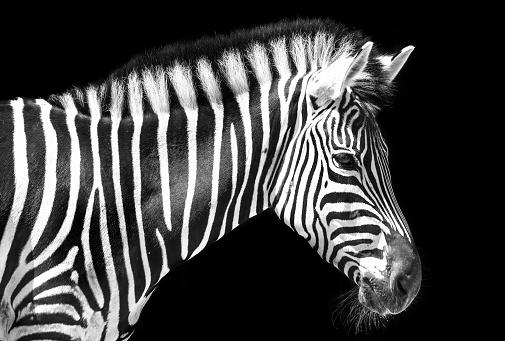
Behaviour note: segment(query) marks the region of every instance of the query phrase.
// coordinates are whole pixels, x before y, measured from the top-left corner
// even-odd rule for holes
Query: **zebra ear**
[[[386,72],[389,82],[393,81],[396,76],[403,66],[414,49],[414,46],[407,46],[400,51],[396,54],[391,56],[383,56],[378,58],[383,65],[384,71]]]
[[[339,58],[330,65],[315,75],[308,85],[307,92],[316,99],[316,104],[320,106],[328,101],[337,99],[347,87],[352,87],[356,80],[362,78],[368,77],[363,71],[366,67],[373,43],[369,41],[362,46],[360,50],[354,58]]]

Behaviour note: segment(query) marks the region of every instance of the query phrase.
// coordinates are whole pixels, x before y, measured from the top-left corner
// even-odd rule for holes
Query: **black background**
[[[143,1],[133,4],[121,3],[116,8],[99,2],[88,1],[82,4],[68,2],[65,6],[37,7],[27,4],[0,7],[0,97],[5,100],[17,97],[46,98],[51,94],[61,92],[74,85],[84,85],[104,77],[135,54],[165,44],[287,18],[306,17],[328,17],[363,31],[385,50],[394,53],[408,45],[417,46],[397,79],[398,90],[392,106],[380,114],[379,121],[390,150],[390,163],[395,194],[412,230],[423,263],[423,284],[418,297],[407,311],[388,320],[383,327],[356,334],[353,327],[343,325],[340,318],[332,325],[332,316],[340,296],[354,285],[342,274],[320,259],[304,241],[283,224],[269,211],[254,218],[181,267],[175,269],[163,280],[145,308],[132,340],[170,340],[203,338],[214,339],[286,339],[333,340],[353,339],[388,340],[467,336],[478,324],[467,317],[475,314],[470,307],[477,298],[464,271],[471,256],[458,246],[466,224],[457,216],[471,208],[461,205],[453,209],[468,190],[458,182],[459,166],[458,154],[454,153],[460,143],[458,121],[469,113],[457,111],[445,100],[453,95],[446,85],[451,76],[450,41],[458,27],[447,23],[457,12],[445,13],[436,6],[424,7],[412,4],[401,7],[370,6],[362,3],[316,2],[284,5],[240,2],[202,5],[192,2],[175,6],[167,1],[161,5]]]

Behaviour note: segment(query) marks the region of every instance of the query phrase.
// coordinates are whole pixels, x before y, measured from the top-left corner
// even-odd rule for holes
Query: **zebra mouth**
[[[360,303],[366,308],[372,311],[382,315],[387,315],[391,313],[389,309],[385,305],[383,301],[387,296],[383,292],[378,284],[372,279],[364,277],[359,283],[359,287],[358,298]]]

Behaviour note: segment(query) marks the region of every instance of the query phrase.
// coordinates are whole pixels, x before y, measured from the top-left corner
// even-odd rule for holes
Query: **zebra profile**
[[[185,44],[169,46],[135,58],[104,81],[56,95],[47,100],[18,98],[0,103],[0,341],[27,339],[82,340],[126,340],[131,336],[142,309],[162,277],[249,218],[272,206],[279,217],[310,244],[324,260],[338,268],[359,286],[358,299],[365,308],[380,315],[396,314],[404,310],[418,293],[421,280],[421,265],[410,231],[393,195],[387,159],[388,151],[376,121],[377,111],[390,100],[393,80],[414,48],[410,46],[393,55],[383,54],[364,35],[329,20],[297,20],[278,23]]]

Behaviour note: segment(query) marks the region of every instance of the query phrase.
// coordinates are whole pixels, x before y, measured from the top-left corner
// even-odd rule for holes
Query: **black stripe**
[[[202,202],[206,203],[210,203],[212,194],[212,174],[214,161],[213,158],[214,154],[215,120],[215,115],[210,105],[200,105],[198,109],[197,134],[197,157],[196,180],[193,201],[191,206],[190,223],[191,229],[189,235],[188,250],[190,255],[199,245],[203,238],[209,217],[210,205],[202,205]]]
[[[219,177],[219,189],[218,187],[219,198],[216,209],[215,218],[213,222],[212,229],[209,239],[209,243],[215,241],[218,237],[225,218],[226,209],[232,195],[232,181],[231,183],[232,175],[232,170],[231,139],[229,129],[229,123],[227,123],[225,113],[223,124],[223,130],[220,155]]]
[[[345,247],[350,246],[357,246],[362,244],[367,245],[372,244],[373,240],[368,238],[365,238],[361,239],[357,239],[345,241],[334,246],[330,259],[331,260],[335,259],[339,251]]]
[[[235,134],[237,151],[237,158],[236,162],[237,168],[236,173],[236,189],[231,200],[229,211],[226,224],[226,231],[230,231],[234,227],[233,222],[236,206],[242,204],[238,201],[238,197],[241,191],[242,187],[246,185],[244,182],[245,178],[246,159],[245,140],[244,126],[238,103],[234,97],[233,100],[227,101],[224,104],[224,113],[237,113],[233,115],[224,114],[224,121],[225,129],[231,137],[231,127],[232,123]],[[232,161],[229,158],[230,166]],[[240,207],[239,209],[239,218],[240,216]]]
[[[318,222],[324,230],[324,226],[318,214],[316,212],[316,219],[314,220],[313,227],[313,231],[315,236],[315,240],[316,242],[313,248],[316,250],[318,249],[319,240],[316,225]],[[313,193],[320,193],[321,186],[323,175],[323,171],[319,172],[319,178],[317,179],[315,192]],[[317,201],[318,199],[316,195],[314,195],[312,204],[310,207],[316,207]],[[325,169],[323,168],[321,164],[321,169]]]
[[[347,203],[367,203],[364,198],[357,194],[350,192],[331,192],[326,194],[325,194],[321,200],[319,207],[321,209],[323,209],[326,204],[331,203],[338,203],[342,202]]]
[[[101,212],[100,207],[99,192],[97,188],[91,195],[94,197],[89,232],[89,243],[91,255],[91,261],[96,273],[98,282],[103,294],[104,302],[103,310],[107,311],[110,299],[110,287],[107,278],[107,274],[105,266],[105,257],[102,244],[100,232],[101,227],[100,224]],[[83,272],[83,277],[87,277],[86,276]]]
[[[336,266],[342,272],[344,272],[345,268],[345,265],[350,262],[356,264],[357,264],[357,262],[351,258],[347,256],[342,256]],[[336,253],[332,253],[332,257],[330,258],[330,262],[333,263],[336,255]],[[356,267],[357,269],[357,266],[351,266],[351,268],[349,270],[352,268]],[[350,278],[352,277],[347,276]]]
[[[285,132],[284,136],[282,138],[282,142],[279,148],[279,153],[276,160],[273,168],[274,172],[267,184],[268,188],[271,188],[272,185],[278,182],[278,179],[280,175],[282,168],[280,165],[281,163],[285,162],[286,147],[291,139],[288,136],[292,130],[290,126]],[[274,199],[272,204],[275,206],[280,196],[280,191]],[[283,188],[286,179],[284,177],[283,182],[280,188]]]
[[[131,118],[126,118],[121,121],[118,133],[119,159],[121,186],[124,214],[127,227],[127,233],[130,261],[131,259],[135,290],[135,298],[139,299],[146,285],[140,252],[139,236],[136,215],[136,210],[133,193],[134,186],[133,171],[132,146],[133,128],[133,122]]]
[[[119,293],[128,293],[128,285],[132,285],[127,281],[122,279],[126,277],[125,264],[125,259],[121,256],[123,246],[121,240],[121,235],[119,227],[119,221],[117,211],[113,181],[112,170],[111,130],[112,126],[109,118],[102,118],[98,124],[99,155],[100,159],[101,178],[107,216],[108,241],[111,245],[112,259],[117,280]],[[120,305],[120,317],[124,320],[123,316],[125,316],[129,313],[127,295],[119,295]],[[105,267],[99,271],[105,273]]]
[[[306,167],[309,159],[308,151],[308,147],[305,142],[305,144],[300,143],[301,145],[299,149],[300,150],[299,154],[299,158],[296,164],[299,170],[299,178],[296,182],[296,186],[294,192],[296,196],[294,200],[293,205],[292,211],[290,215],[291,217],[290,222],[290,226],[295,226],[295,216],[296,202],[301,192],[305,195],[307,195],[308,188],[306,188],[302,191],[300,191],[301,180],[300,177],[302,177],[305,172]],[[303,156],[304,148],[306,152],[303,161],[300,167],[300,158]],[[305,229],[305,222],[301,222],[304,229]],[[303,208],[302,212],[306,210]],[[294,173],[296,175],[296,169]],[[306,207],[305,205],[301,207]]]
[[[383,259],[384,255],[384,251],[376,248],[373,249],[365,250],[358,252],[349,251],[348,254],[356,258],[361,258],[372,257],[380,259]]]
[[[0,241],[4,232],[4,228],[7,224],[13,202],[15,189],[14,168],[13,135],[14,131],[13,110],[10,103],[2,103],[0,105],[0,127],[1,131],[0,138],[0,162],[0,173],[2,177],[2,181],[0,181],[0,225],[2,229],[0,233]],[[7,273],[0,279],[0,292],[4,292],[4,288],[10,278],[9,274],[14,270],[11,268],[16,262],[9,260],[6,264],[5,272]]]
[[[307,207],[309,191],[310,185],[309,188],[305,189],[303,192],[303,203],[302,207],[307,208],[302,210],[301,220],[302,224],[302,227],[307,234],[308,236],[307,241],[309,241],[311,237],[309,233],[308,234],[308,229],[306,225],[306,213],[309,208]],[[314,156],[311,161],[311,167],[308,175],[308,179],[313,179],[315,171],[317,164]],[[310,144],[308,140],[305,141],[307,152],[307,160],[309,159],[310,155],[309,156],[309,152],[312,148],[313,151],[314,146]],[[313,138],[312,135],[311,138]],[[316,214],[315,211],[314,214]]]
[[[80,241],[88,200],[90,196],[93,182],[93,160],[91,148],[90,131],[90,117],[83,115],[77,115],[74,122],[79,143],[80,163],[80,184],[77,205],[71,232],[66,240],[71,241]],[[74,264],[74,268],[78,269],[78,273],[81,274],[79,280],[79,286],[86,298],[91,308],[95,310],[99,310],[98,305],[90,288],[86,275],[83,252],[78,252]]]
[[[251,122],[252,146],[252,152],[249,172],[249,176],[243,196],[242,203],[248,203],[241,206],[239,221],[244,221],[252,215],[256,215],[258,211],[254,212],[250,212],[251,207],[249,203],[252,199],[253,195],[255,179],[259,176],[260,169],[258,168],[262,152],[263,132],[261,106],[261,94],[258,88],[250,93],[249,110]],[[261,183],[258,183],[257,193],[261,193]]]
[[[358,266],[354,265],[350,266],[346,274],[346,275],[349,279],[353,280],[354,276],[353,276],[355,272],[358,272],[360,271],[359,270]],[[357,282],[361,281],[360,280],[360,276],[359,273],[358,274],[356,281]]]
[[[344,234],[352,235],[360,233],[367,233],[378,236],[381,232],[381,228],[377,225],[369,224],[364,224],[366,225],[348,226],[342,226],[340,227],[336,230],[331,233],[330,239],[333,240],[339,236],[339,235]]]
[[[280,115],[279,110],[280,106],[280,102],[276,92],[279,80],[277,79],[272,81],[268,96],[269,100],[269,135],[268,148],[265,160],[265,165],[261,173],[260,177],[259,184],[265,184],[266,177],[271,168],[271,163],[275,156],[277,142],[279,137],[280,131]],[[268,193],[264,193],[261,190],[258,194],[258,206],[262,205],[264,200],[263,195],[268,195]],[[268,203],[269,198],[267,198]]]
[[[356,209],[358,210],[346,211],[333,211],[329,212],[326,219],[328,225],[333,219],[343,220],[350,220],[355,219],[359,217],[367,217],[379,220],[381,219],[378,216],[371,212],[363,209]]]

